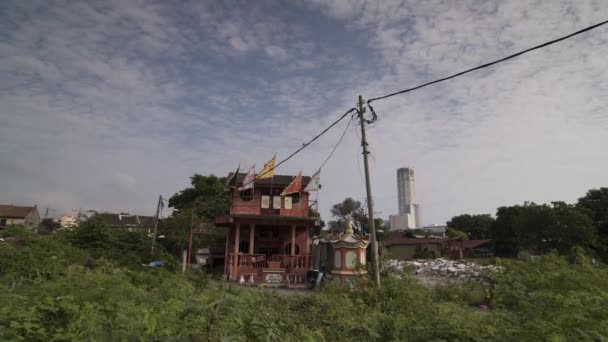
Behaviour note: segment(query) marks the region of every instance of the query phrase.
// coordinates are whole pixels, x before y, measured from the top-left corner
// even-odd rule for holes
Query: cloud
[[[288,55],[286,51],[282,48],[277,46],[267,46],[265,49],[266,54],[270,57],[273,58],[280,59],[278,60],[283,60],[287,59]]]
[[[132,193],[136,191],[136,181],[134,177],[128,174],[124,173],[115,173],[110,180],[112,185],[119,189],[121,191],[131,192]]]
[[[11,1],[0,4],[0,30],[5,33],[0,43],[0,202],[19,200],[68,209],[80,208],[152,214],[159,193],[166,197],[187,186],[193,172],[223,175],[240,165],[260,165],[274,154],[287,156],[355,104],[358,94],[368,98],[444,76],[581,28],[608,16],[601,1],[522,3],[518,1],[488,1],[434,2],[422,1],[338,1],[300,4],[209,1],[175,3],[132,1],[38,3]],[[376,209],[383,218],[396,211],[395,169],[406,165],[416,168],[418,196],[425,223],[440,223],[461,212],[492,212],[496,206],[529,200],[574,200],[590,187],[605,185],[606,162],[599,158],[606,143],[608,74],[605,29],[600,29],[507,63],[439,85],[374,104],[380,119],[369,131],[372,181]],[[364,200],[358,126],[352,123],[346,138],[322,172],[323,191],[319,193],[323,219],[329,219],[330,206],[348,196]],[[346,125],[345,121],[276,171],[282,174],[313,173],[330,152]]]

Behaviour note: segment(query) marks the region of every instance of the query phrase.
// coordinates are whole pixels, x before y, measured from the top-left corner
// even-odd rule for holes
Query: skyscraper
[[[397,171],[397,183],[399,216],[406,216],[405,223],[406,221],[407,228],[416,228],[421,226],[419,209],[419,205],[416,204],[415,189],[415,174],[413,169],[409,168],[399,168]]]

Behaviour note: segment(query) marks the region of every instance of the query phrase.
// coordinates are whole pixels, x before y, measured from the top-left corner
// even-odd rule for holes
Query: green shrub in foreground
[[[5,286],[0,293],[0,341],[77,340],[112,341],[116,340],[231,341],[541,341],[600,341],[608,336],[608,273],[603,266],[594,264],[581,254],[574,253],[570,262],[553,254],[528,261],[498,260],[504,271],[489,274],[487,288],[475,282],[432,289],[425,288],[409,277],[399,279],[385,276],[382,289],[378,290],[370,284],[351,291],[331,285],[303,296],[283,296],[264,290],[238,287],[212,281],[204,276],[187,277],[170,270],[117,266],[110,253],[97,260],[95,268],[91,269],[72,263],[82,250],[78,249],[59,255],[58,247],[66,242],[52,236],[42,237],[48,244],[34,236],[24,235],[22,244],[0,247],[1,255],[15,262],[22,253],[48,253],[60,256],[57,264],[36,263],[31,258],[24,261],[44,268],[45,277],[35,277],[29,268],[0,260],[4,274],[32,279],[17,286]],[[480,311],[478,304],[489,304],[492,310]]]

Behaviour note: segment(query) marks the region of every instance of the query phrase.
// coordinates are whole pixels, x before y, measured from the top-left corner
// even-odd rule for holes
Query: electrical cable
[[[311,140],[304,144],[298,149],[287,157],[280,161],[276,165],[265,172],[256,176],[253,180],[241,185],[243,187],[254,182],[259,178],[268,173],[272,171],[287,161],[307,147],[313,142],[323,135],[337,124],[347,116],[356,110],[355,108],[351,108],[330,125],[326,128],[320,133],[311,139]],[[235,176],[238,177],[238,175]]]
[[[529,52],[557,43],[575,36],[597,28],[603,25],[608,24],[608,20],[606,20],[570,34],[533,47],[527,49],[488,63],[442,78],[410,88],[374,98],[368,100],[367,103],[373,116],[372,122],[374,122],[377,116],[373,108],[370,104],[371,102],[384,99],[409,92],[434,84],[452,79],[462,75],[494,65],[514,58]]]
[[[354,118],[354,116],[352,116],[350,120],[348,122],[340,138],[330,153],[322,164],[319,168],[319,170],[322,169],[332,156],[335,151],[340,144],[348,130],[348,129]]]

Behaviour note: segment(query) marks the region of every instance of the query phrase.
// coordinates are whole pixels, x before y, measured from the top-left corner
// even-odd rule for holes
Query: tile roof
[[[35,209],[35,207],[18,206],[8,205],[0,205],[0,217],[7,218],[25,218],[31,211]]]

